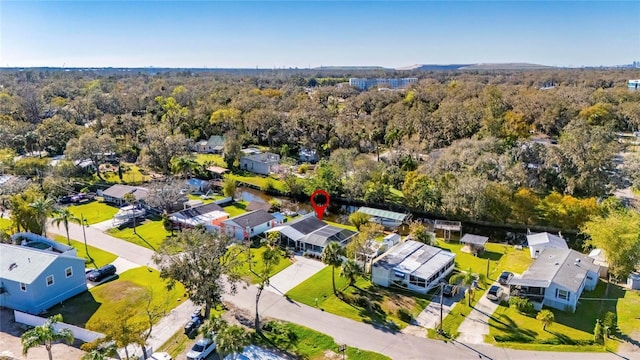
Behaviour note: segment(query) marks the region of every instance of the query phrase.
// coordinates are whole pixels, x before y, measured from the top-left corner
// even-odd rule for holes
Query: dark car
[[[503,285],[507,285],[509,281],[513,278],[514,274],[510,272],[506,271],[503,271],[499,277],[498,282]]]
[[[443,296],[448,297],[452,297],[456,295],[458,291],[458,287],[454,285],[448,284],[443,287]]]
[[[185,324],[184,329],[184,334],[188,335],[190,334],[199,327],[203,323],[204,317],[202,316],[201,309],[196,309],[191,315],[191,319]]]
[[[486,297],[490,300],[496,301],[500,301],[503,295],[503,292],[502,287],[493,284],[487,293]]]
[[[115,274],[116,272],[116,268],[113,264],[109,264],[100,268],[91,270],[86,273],[86,279],[87,279],[93,282],[98,282],[106,278]]]

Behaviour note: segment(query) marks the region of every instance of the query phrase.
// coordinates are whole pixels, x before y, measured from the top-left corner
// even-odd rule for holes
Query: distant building
[[[349,85],[357,88],[361,90],[367,90],[367,89],[381,85],[385,85],[387,87],[392,89],[396,89],[405,88],[412,84],[417,83],[418,79],[416,78],[371,78],[373,79],[365,78],[349,78]]]
[[[213,135],[207,140],[202,140],[198,142],[194,145],[194,151],[201,153],[206,153],[221,154],[223,150],[224,146],[224,137],[219,135]]]
[[[342,246],[346,246],[357,233],[351,230],[337,227],[320,220],[312,213],[298,218],[288,223],[269,230],[266,232],[279,232],[282,245],[295,248],[296,251],[303,251],[309,253],[321,254],[324,248],[328,243],[333,241],[337,242]]]
[[[405,288],[418,293],[425,294],[443,280],[446,276],[452,272],[455,266],[455,254],[435,247],[411,240],[407,240],[395,246],[374,261],[372,268],[372,282],[380,286]]]
[[[302,148],[299,151],[299,161],[304,162],[315,163],[319,161],[319,154],[318,156],[316,149]]]
[[[77,256],[74,248],[32,233],[19,233],[12,236],[13,241],[21,243],[18,245],[0,244],[0,306],[33,314],[39,314],[55,305],[87,290],[85,274],[85,260]]]
[[[223,232],[228,236],[237,240],[244,240],[261,234],[277,225],[276,218],[271,214],[263,210],[255,210],[229,219],[222,222],[221,225]]]
[[[635,79],[637,80],[629,80],[628,83],[628,89],[632,91],[636,91],[640,90],[640,79]]]
[[[98,193],[99,196],[103,196],[105,202],[118,206],[122,206],[126,204],[126,201],[124,200],[124,196],[129,193],[133,194],[135,197],[137,203],[143,204],[145,199],[148,197],[149,193],[148,189],[143,187],[139,187],[119,184],[116,184]]]
[[[240,169],[255,173],[264,175],[268,175],[275,170],[275,168],[279,165],[280,155],[268,152],[264,153],[261,153],[245,156],[240,159]]]
[[[545,249],[551,248],[564,249],[568,249],[568,246],[565,240],[560,235],[555,235],[545,232],[542,233],[530,234],[527,235],[527,242],[529,247],[530,253],[531,258],[538,258],[539,254]]]

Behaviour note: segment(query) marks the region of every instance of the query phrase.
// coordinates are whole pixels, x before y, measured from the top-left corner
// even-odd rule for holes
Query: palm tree
[[[341,275],[349,280],[349,286],[352,286],[355,282],[357,277],[362,274],[362,270],[358,263],[353,259],[348,259],[341,265]]]
[[[321,260],[322,258],[322,262],[332,267],[332,280],[333,290],[334,294],[337,294],[335,283],[335,268],[341,265],[343,260],[342,257],[344,251],[338,242],[333,241],[328,243],[323,250]]]
[[[554,321],[555,320],[554,315],[554,313],[547,309],[544,309],[537,313],[536,319],[541,321],[543,325],[543,330],[546,330],[546,327],[551,325]]]
[[[69,225],[69,221],[80,222],[80,220],[70,211],[68,207],[64,207],[54,211],[53,216],[52,223],[59,228],[61,223],[64,225],[66,231],[67,241],[70,246]]]
[[[449,280],[449,283],[453,285],[459,285],[468,286],[469,288],[468,305],[471,306],[471,301],[473,294],[474,288],[471,286],[478,278],[483,279],[483,274],[478,275],[473,273],[471,267],[465,272],[461,272],[452,276]]]
[[[249,339],[248,335],[243,327],[234,325],[221,329],[216,335],[216,346],[221,359],[224,359],[226,355],[231,355],[231,359],[236,359],[238,353],[241,353],[245,346],[249,344]]]
[[[54,328],[54,324],[62,321],[62,315],[58,314],[48,318],[46,322],[42,325],[37,326],[32,329],[27,331],[21,336],[21,340],[23,348],[23,355],[27,355],[28,351],[32,348],[44,345],[48,353],[49,360],[53,359],[51,348],[53,344],[59,341],[64,341],[70,344],[73,343],[74,339],[73,333],[68,329],[62,329],[57,332]]]
[[[171,162],[171,169],[174,174],[179,174],[186,178],[190,177],[194,169],[199,166],[197,162],[188,157],[184,156],[180,156],[172,159]]]
[[[53,199],[42,196],[37,198],[31,203],[29,205],[35,212],[34,216],[41,229],[41,235],[46,236],[46,232],[47,218],[53,211],[55,203]]]

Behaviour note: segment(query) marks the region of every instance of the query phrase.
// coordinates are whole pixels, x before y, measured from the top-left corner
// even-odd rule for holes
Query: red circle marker
[[[319,189],[315,191],[314,191],[311,196],[311,204],[314,209],[319,220],[322,220],[322,218],[324,214],[325,209],[328,207],[330,198],[328,193],[325,190]],[[317,205],[315,201],[315,197],[319,195],[323,195],[326,199],[325,203],[321,205]]]

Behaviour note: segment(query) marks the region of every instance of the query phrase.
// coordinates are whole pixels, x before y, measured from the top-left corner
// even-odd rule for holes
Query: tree
[[[169,299],[165,298],[163,303],[155,304],[153,302],[154,298],[154,294],[153,287],[149,286],[145,295],[145,313],[147,317],[148,323],[148,329],[144,335],[145,343],[149,338],[153,331],[153,327],[154,323],[155,323],[166,315],[169,304]]]
[[[581,231],[589,237],[585,242],[585,247],[593,247],[602,249],[606,255],[606,259],[609,264],[609,273],[617,280],[624,279],[632,272],[640,261],[640,213],[632,209],[614,209],[604,216],[594,216],[581,227]]]
[[[183,284],[191,300],[196,304],[204,306],[205,312],[205,317],[209,317],[210,311],[213,305],[221,304],[223,295],[228,283],[230,287],[230,292],[235,293],[240,277],[237,270],[239,264],[237,258],[238,253],[232,249],[227,250],[230,240],[217,234],[212,234],[196,229],[184,230],[177,236],[169,238],[164,241],[159,250],[154,256],[154,261],[160,268],[162,278],[169,280],[168,286],[170,290],[177,281]],[[180,253],[176,256],[177,249],[181,249]]]
[[[375,238],[382,234],[384,229],[382,225],[375,223],[368,223],[361,226],[359,233],[347,244],[345,251],[348,258],[356,259],[356,261],[361,260],[362,254],[368,254],[377,242]],[[366,256],[362,259],[366,261]]]
[[[134,208],[130,211],[132,211],[133,229],[133,234],[137,234],[136,231],[136,215],[135,210],[136,212],[136,207],[135,205],[137,200],[135,195],[131,192],[127,192],[129,193],[124,194],[123,199],[126,202],[131,206]]]
[[[440,206],[441,196],[433,181],[426,175],[420,174],[416,171],[409,171],[406,175],[404,183],[402,187],[403,194],[409,206],[422,210],[431,212],[436,210]]]
[[[337,241],[332,241],[327,244],[323,250],[322,255],[322,262],[332,267],[332,282],[333,290],[334,294],[337,294],[335,283],[335,268],[341,265],[343,261],[342,257],[344,250]]]
[[[554,313],[551,311],[547,309],[542,309],[544,310],[539,311],[535,319],[540,320],[543,325],[543,330],[546,330],[546,327],[552,325],[555,319],[554,317]]]
[[[48,216],[52,214],[54,209],[55,200],[42,196],[37,198],[31,203],[28,205],[34,210],[33,214],[37,222],[41,227],[41,232],[38,233],[46,236],[46,229]]]
[[[65,155],[70,159],[76,161],[91,160],[96,172],[96,174],[102,181],[103,179],[100,172],[100,165],[105,154],[113,152],[116,150],[115,140],[108,134],[98,135],[91,131],[92,132],[85,132],[77,138],[72,138],[66,145]]]
[[[370,222],[371,216],[365,213],[359,212],[355,212],[349,215],[349,221],[352,225],[356,227],[359,232],[361,228],[361,227],[366,224]]]
[[[601,320],[600,319],[596,319],[596,323],[595,325],[593,335],[594,333],[594,342],[598,344],[604,344],[604,331]]]
[[[353,259],[348,259],[342,263],[341,268],[341,275],[349,280],[349,286],[353,286],[358,276],[362,275],[362,269],[357,262]]]
[[[227,355],[231,355],[231,359],[236,360],[238,354],[242,352],[245,346],[249,344],[250,339],[246,331],[243,327],[236,325],[231,325],[222,329],[216,333],[216,340],[217,350],[223,360]]]
[[[255,307],[256,312],[255,315],[255,329],[259,334],[261,331],[259,315],[259,302],[261,294],[265,287],[269,286],[269,280],[274,267],[281,261],[281,253],[278,248],[279,234],[276,232],[272,232],[268,234],[265,244],[266,249],[262,254],[262,266],[258,272],[251,270],[259,279],[257,286],[258,290],[256,294]],[[251,258],[247,259],[250,263]],[[250,255],[250,248],[249,253]]]
[[[145,199],[145,203],[152,207],[160,209],[167,213],[171,213],[173,211],[177,204],[181,204],[182,201],[186,201],[186,197],[182,192],[184,185],[183,181],[178,181],[172,178],[168,178],[162,182],[155,182],[149,185],[148,190],[148,194]]]
[[[237,134],[235,133],[229,133],[231,134],[226,134],[223,147],[223,158],[228,168],[236,168],[239,166],[239,162],[241,154],[242,147],[242,143]]]
[[[230,175],[225,175],[222,183],[223,193],[225,197],[234,197],[237,187],[237,180],[233,177]]]
[[[416,221],[412,221],[409,226],[410,231],[409,236],[415,240],[423,243],[429,245],[433,245],[435,242],[435,234],[428,231],[425,225],[420,222]]]
[[[70,241],[69,230],[69,221],[80,222],[80,220],[70,211],[68,207],[62,207],[53,212],[52,224],[56,225],[59,229],[61,223],[63,224],[65,229],[68,243],[68,245],[71,245]]]
[[[44,346],[48,353],[49,360],[53,360],[52,347],[56,342],[63,341],[69,344],[73,343],[74,339],[73,333],[67,328],[56,331],[54,327],[56,323],[63,321],[62,315],[56,313],[56,315],[49,317],[44,324],[35,327],[22,334],[21,339],[23,350],[23,355],[27,355],[29,350],[38,346]]]
[[[182,177],[189,178],[193,173],[194,169],[199,166],[197,162],[187,156],[178,156],[171,159],[171,169],[174,174],[184,176]]]
[[[459,285],[468,286],[468,305],[471,306],[471,302],[474,295],[474,290],[473,285],[475,281],[483,279],[483,274],[473,274],[471,267],[467,270],[456,274],[450,277],[449,283],[453,285]]]
[[[129,359],[128,345],[135,344],[144,347],[146,343],[144,334],[146,330],[146,323],[143,321],[134,321],[134,308],[125,301],[112,315],[108,320],[102,320],[96,324],[96,328],[105,334],[105,342],[114,341],[116,348],[125,348],[125,355],[127,360]]]

